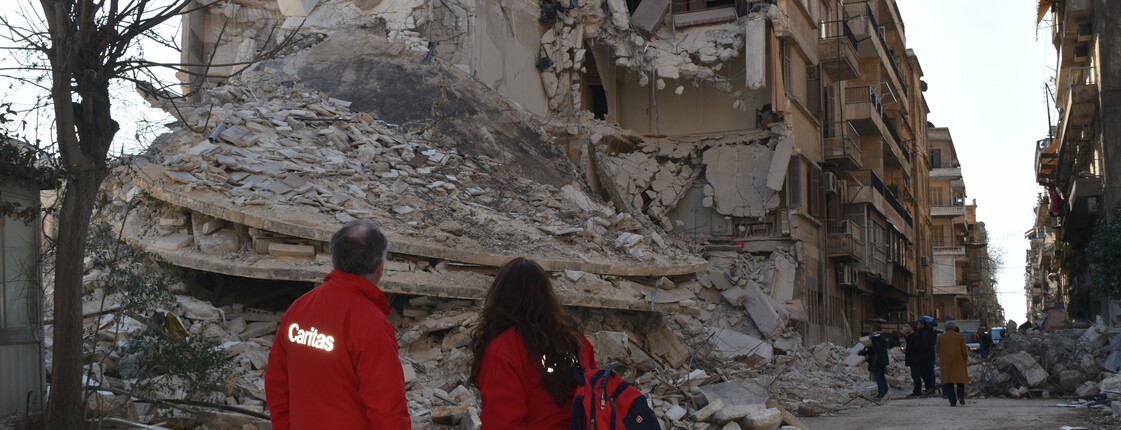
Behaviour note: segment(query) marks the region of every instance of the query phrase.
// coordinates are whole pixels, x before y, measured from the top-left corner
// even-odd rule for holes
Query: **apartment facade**
[[[712,255],[713,270],[774,279],[767,292],[788,324],[797,327],[807,344],[828,341],[844,343],[869,330],[870,322],[903,322],[934,313],[937,301],[935,212],[932,203],[927,113],[920,62],[907,46],[904,24],[894,0],[796,0],[709,2],[630,1],[521,3],[502,5],[488,0],[458,1],[432,11],[419,0],[318,2],[281,0],[277,2],[236,2],[241,7],[193,14],[184,25],[184,59],[240,60],[269,45],[267,22],[279,22],[281,31],[299,29],[330,39],[368,33],[456,68],[537,116],[595,191],[618,207],[643,213],[669,237],[696,244],[698,252]],[[389,102],[369,95],[383,91],[386,75],[360,75],[380,68],[364,47],[361,54],[334,51],[332,58],[309,57],[266,65],[295,73],[307,85],[375,111]],[[324,70],[345,71],[327,80]],[[423,102],[428,93],[415,90],[413,96]]]
[[[1046,194],[1039,203],[1035,228],[1028,236],[1042,242],[1037,254],[1035,245],[1029,252],[1029,267],[1026,287],[1032,308],[1066,307],[1073,318],[1090,318],[1099,313],[1108,318],[1121,314],[1121,310],[1114,303],[1102,303],[1094,299],[1093,286],[1088,277],[1085,250],[1094,233],[1093,226],[1099,219],[1106,219],[1121,198],[1121,182],[1111,179],[1121,173],[1121,154],[1109,149],[1116,147],[1121,136],[1121,124],[1111,120],[1121,107],[1121,94],[1118,90],[1121,68],[1117,60],[1121,42],[1121,31],[1115,24],[1121,17],[1121,3],[1100,0],[1048,1],[1040,2],[1039,19],[1051,18],[1050,36],[1057,53],[1055,84],[1055,104],[1059,113],[1058,122],[1047,137],[1036,142],[1035,178]],[[1046,245],[1053,229],[1054,244]]]

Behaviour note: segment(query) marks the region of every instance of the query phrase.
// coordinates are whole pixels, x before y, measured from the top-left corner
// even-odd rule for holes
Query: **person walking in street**
[[[921,336],[918,331],[918,326],[916,322],[911,322],[904,326],[905,365],[910,369],[910,373],[913,381],[913,390],[909,397],[914,397],[923,395],[923,386],[922,371],[923,367],[920,361],[925,360],[924,350],[928,345],[924,344]],[[928,385],[928,389],[933,388]]]
[[[989,327],[982,326],[979,331],[980,339],[979,353],[980,353],[982,359],[986,359],[994,345],[992,336]]]
[[[965,384],[969,383],[967,367],[969,351],[963,335],[959,332],[954,321],[948,321],[946,325],[946,332],[937,337],[935,349],[938,357],[941,372],[943,392],[948,399],[951,406],[955,406],[959,403],[965,406]]]
[[[388,241],[377,226],[368,221],[352,221],[330,237],[329,245],[333,268],[322,284],[297,299],[282,316],[269,357],[265,377],[266,399],[274,429],[335,429],[406,430],[412,427],[406,401],[404,376],[394,327],[387,318],[391,310],[388,300],[376,284],[382,276]]]
[[[551,286],[548,274],[536,262],[517,257],[502,267],[489,289],[479,322],[472,334],[472,378],[481,395],[481,420],[484,428],[491,430],[569,430],[572,413],[575,382],[573,368],[578,362],[585,368],[596,368],[593,348],[583,335],[577,322],[563,310]]]
[[[875,400],[883,399],[887,395],[889,388],[886,378],[886,370],[889,363],[889,356],[887,350],[887,342],[884,336],[880,333],[881,327],[879,324],[873,324],[870,339],[871,345],[867,346],[859,353],[865,356],[868,363],[868,367],[871,374],[877,385],[877,393]]]
[[[915,361],[919,375],[925,386],[925,394],[932,394],[937,390],[935,368],[936,356],[935,351],[936,335],[933,326],[935,320],[929,316],[921,316],[916,322],[917,328],[916,336],[918,336],[915,343],[919,346],[916,350]]]

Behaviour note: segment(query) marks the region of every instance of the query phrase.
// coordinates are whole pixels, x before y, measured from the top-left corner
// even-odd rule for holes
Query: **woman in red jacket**
[[[588,368],[596,367],[593,348],[582,334],[579,324],[563,310],[551,286],[548,274],[535,262],[522,258],[517,258],[504,265],[490,287],[479,324],[473,331],[473,379],[481,394],[481,420],[486,430],[522,429],[543,430],[569,430],[575,382],[571,366],[578,361]]]

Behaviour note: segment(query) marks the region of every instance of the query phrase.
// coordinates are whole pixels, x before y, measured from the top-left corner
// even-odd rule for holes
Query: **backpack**
[[[577,383],[575,388],[571,424],[572,430],[660,430],[660,424],[647,402],[646,396],[616,373],[610,365],[604,369],[585,369],[578,362],[573,369]]]

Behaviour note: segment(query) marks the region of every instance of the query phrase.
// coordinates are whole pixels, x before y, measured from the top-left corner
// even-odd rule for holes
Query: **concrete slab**
[[[326,242],[341,224],[332,214],[273,207],[266,205],[236,205],[227,197],[214,191],[190,190],[164,178],[165,166],[150,164],[140,167],[139,173],[133,178],[137,186],[159,200],[235,223],[296,237]],[[605,256],[591,262],[567,255],[583,255],[577,252],[561,253],[554,250],[524,255],[536,261],[549,271],[577,270],[596,274],[626,276],[666,276],[696,273],[707,268],[708,264],[699,258],[691,258],[684,261],[672,261],[660,255],[647,254],[651,257],[642,261]],[[372,214],[369,218],[383,226],[385,234],[390,243],[390,252],[501,268],[513,256],[502,253],[503,249],[489,249],[480,245],[449,247],[400,233],[392,227],[402,223],[397,217],[384,214],[383,218]],[[410,228],[404,225],[402,231]]]
[[[755,324],[766,337],[772,338],[782,331],[783,324],[769,297],[766,296],[754,281],[749,280],[743,289],[747,297],[745,308]]]
[[[770,201],[775,192],[767,187],[767,173],[770,168],[773,152],[765,145],[731,145],[713,148],[704,152],[702,158],[706,168],[706,176],[713,187],[716,212],[725,215],[760,218],[766,216],[768,210],[772,209]]]
[[[771,360],[773,356],[773,349],[771,345],[761,339],[730,329],[713,327],[707,328],[712,337],[712,341],[714,348],[713,352],[730,359],[740,357],[749,357],[753,355],[757,355],[767,361]]]

